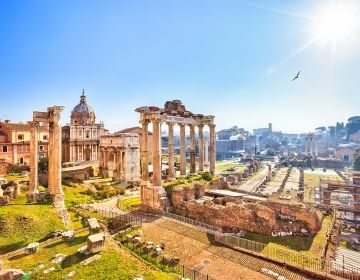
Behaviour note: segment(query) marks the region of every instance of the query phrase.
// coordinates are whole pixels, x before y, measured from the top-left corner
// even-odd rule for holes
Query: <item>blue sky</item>
[[[162,106],[167,100],[181,99],[188,109],[194,112],[215,115],[218,129],[236,125],[250,129],[267,126],[272,121],[274,129],[291,132],[307,132],[321,125],[331,125],[337,121],[345,121],[349,116],[360,115],[360,84],[359,80],[360,46],[357,34],[339,44],[335,52],[328,46],[317,43],[311,45],[295,56],[287,60],[289,56],[311,39],[309,29],[313,23],[306,17],[293,16],[294,12],[303,15],[316,15],[317,11],[334,1],[258,0],[254,1],[220,0],[133,0],[129,1],[61,0],[0,0],[0,118],[21,121],[29,120],[33,110],[42,110],[51,105],[62,105],[66,108],[63,114],[63,123],[68,122],[71,109],[77,104],[83,87],[96,113],[98,121],[102,120],[111,131],[138,124],[138,116],[134,108],[145,105]],[[293,82],[289,81],[301,69],[300,79]]]

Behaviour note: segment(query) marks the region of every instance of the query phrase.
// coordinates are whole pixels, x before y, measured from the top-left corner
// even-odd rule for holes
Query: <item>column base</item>
[[[142,203],[148,206],[149,207],[154,208],[160,210],[166,210],[166,209],[169,205],[169,201],[167,197],[167,194],[165,190],[162,186],[154,186],[148,182],[142,182],[141,185],[141,197]]]
[[[26,203],[28,203],[37,202],[38,198],[39,190],[31,190],[26,193]]]

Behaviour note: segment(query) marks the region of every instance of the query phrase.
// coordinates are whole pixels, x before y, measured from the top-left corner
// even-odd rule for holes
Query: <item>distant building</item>
[[[220,140],[228,140],[233,136],[245,133],[245,130],[243,128],[239,128],[236,126],[234,126],[228,129],[224,129],[217,132],[217,139]]]
[[[99,156],[99,150],[100,136],[106,134],[107,132],[104,127],[104,123],[96,123],[96,118],[95,113],[91,106],[87,102],[87,101],[84,91],[80,98],[80,103],[73,108],[71,115],[71,120],[70,124],[62,128],[62,143],[63,141],[62,150],[62,162],[68,162],[85,161],[98,160]]]
[[[267,128],[261,128],[253,129],[253,135],[256,135],[254,136],[259,137],[268,135],[273,132],[272,129],[272,123],[269,123]]]
[[[235,157],[239,157],[247,152],[251,153],[254,151],[254,147],[256,139],[253,138],[253,136],[250,136],[250,133],[241,128],[235,126],[229,129],[224,129],[218,132],[218,138],[216,141],[216,158],[220,160]],[[236,134],[235,132],[240,132]]]
[[[29,165],[30,151],[30,132],[31,128],[29,124],[25,123],[13,123],[8,120],[4,122],[0,122],[0,159],[4,160],[9,163],[19,165]],[[47,156],[48,146],[48,126],[41,125],[38,130],[39,147],[38,148],[39,154],[39,158]]]
[[[351,165],[353,161],[353,157],[356,150],[360,148],[360,144],[353,143],[349,143],[347,144],[343,144],[339,145],[339,147],[335,149],[334,153],[336,158],[341,160],[345,163],[343,164]]]

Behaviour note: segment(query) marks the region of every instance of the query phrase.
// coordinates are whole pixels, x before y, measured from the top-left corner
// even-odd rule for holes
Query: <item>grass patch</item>
[[[0,254],[3,254],[7,252],[21,248],[28,244],[39,240],[55,230],[63,230],[64,226],[61,222],[54,208],[50,205],[10,205],[6,206],[0,207],[0,244],[2,245],[0,248]]]
[[[63,188],[65,195],[65,206],[69,207],[81,204],[85,204],[94,202],[96,200],[100,200],[115,196],[121,194],[125,194],[124,186],[119,185],[117,186],[113,185],[109,185],[108,186],[109,182],[105,182],[99,183],[100,182],[86,183],[81,183],[72,181],[67,179],[63,181]]]
[[[119,208],[125,211],[129,211],[133,208],[131,207],[136,207],[140,205],[141,204],[141,200],[140,197],[131,197],[133,198],[128,198],[121,200],[118,201],[118,208]]]
[[[170,187],[168,188],[175,187],[181,185],[187,185],[192,183],[196,181],[204,181],[208,183],[215,179],[219,178],[209,172],[204,172],[196,175],[190,175],[183,178],[180,178],[166,182],[165,182],[161,185],[165,188]]]
[[[92,195],[86,193],[88,192],[89,187],[84,184],[72,183],[74,184],[68,185],[63,185],[63,189],[65,196],[65,203],[66,207],[74,206],[80,204],[84,204],[92,202],[94,200]]]
[[[243,173],[246,168],[246,165],[241,164],[237,163],[230,163],[226,161],[224,162],[217,162],[216,165],[216,172],[219,173],[229,174],[234,173]],[[235,169],[232,171],[228,170],[230,169]]]
[[[246,233],[245,238],[246,239],[252,240],[260,243],[267,244],[264,251],[269,250],[281,250],[290,254],[299,252],[305,255],[313,257],[319,257],[325,244],[326,240],[326,234],[331,224],[331,216],[325,216],[322,222],[322,226],[318,233],[313,237],[288,236],[280,237],[275,237],[263,235],[252,233]]]
[[[29,176],[22,176],[21,173],[10,173],[12,174],[7,174],[3,176],[0,177],[2,177],[9,181],[24,181],[29,180]]]
[[[86,231],[76,235],[74,239],[68,242],[56,241],[54,243],[46,245],[39,250],[36,254],[22,256],[18,256],[6,261],[5,265],[12,268],[16,268],[21,269],[25,271],[35,270],[40,264],[45,264],[49,263],[54,256],[59,253],[64,254],[68,256],[64,261],[63,266],[71,266],[71,265],[79,262],[83,259],[81,255],[77,254],[76,250],[84,244],[87,240],[88,232]]]
[[[95,279],[99,280],[114,279],[118,279],[131,280],[137,277],[144,277],[144,279],[155,280],[160,279],[169,280],[175,278],[165,273],[157,271],[151,268],[138,259],[119,249],[113,248],[113,245],[107,244],[105,250],[100,253],[101,259],[97,260],[86,266],[81,265],[80,262],[90,256],[81,255],[75,251],[85,243],[87,236],[82,235],[76,237],[75,240],[69,243],[59,243],[44,249],[37,254],[25,257],[30,264],[25,264],[26,268],[31,268],[33,272],[30,279],[46,280],[59,279],[67,279],[66,274],[72,271],[76,271],[76,273],[71,279],[77,280],[84,279]],[[61,265],[53,265],[50,261],[55,254],[60,252],[68,256]],[[55,271],[45,275],[38,268],[39,264],[44,264],[46,268],[53,266],[57,267]]]

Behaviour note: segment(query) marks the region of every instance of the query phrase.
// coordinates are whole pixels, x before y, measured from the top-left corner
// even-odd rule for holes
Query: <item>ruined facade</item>
[[[131,133],[117,133],[100,136],[100,159],[99,157],[100,164],[99,169],[100,175],[107,177],[111,177],[117,180],[128,182],[140,182],[140,154],[139,135]]]
[[[215,173],[215,131],[214,116],[207,116],[200,114],[194,114],[186,109],[179,99],[166,102],[164,108],[159,108],[154,106],[137,108],[136,112],[140,113],[140,122],[142,126],[141,155],[141,179],[142,183],[141,194],[142,203],[154,208],[164,209],[166,206],[166,195],[162,186],[161,146],[161,124],[168,124],[168,164],[169,168],[168,173],[170,178],[175,178],[174,145],[174,125],[179,125],[180,129],[180,176],[185,176],[187,172],[185,133],[186,126],[189,126],[190,132],[190,173],[196,173],[195,148],[195,129],[198,129],[199,147],[199,152],[198,171],[204,171],[205,153],[203,129],[206,124],[210,129],[210,171]],[[152,125],[152,156],[153,174],[151,180],[151,184],[149,183],[148,160],[148,126],[150,122]]]
[[[87,99],[83,90],[83,92],[80,98],[80,103],[74,107],[72,111],[70,124],[62,128],[62,139],[63,143],[62,162],[72,162],[85,161],[98,160],[99,156],[99,150],[100,136],[106,133],[103,123],[96,123],[96,116],[92,107],[87,103]]]

